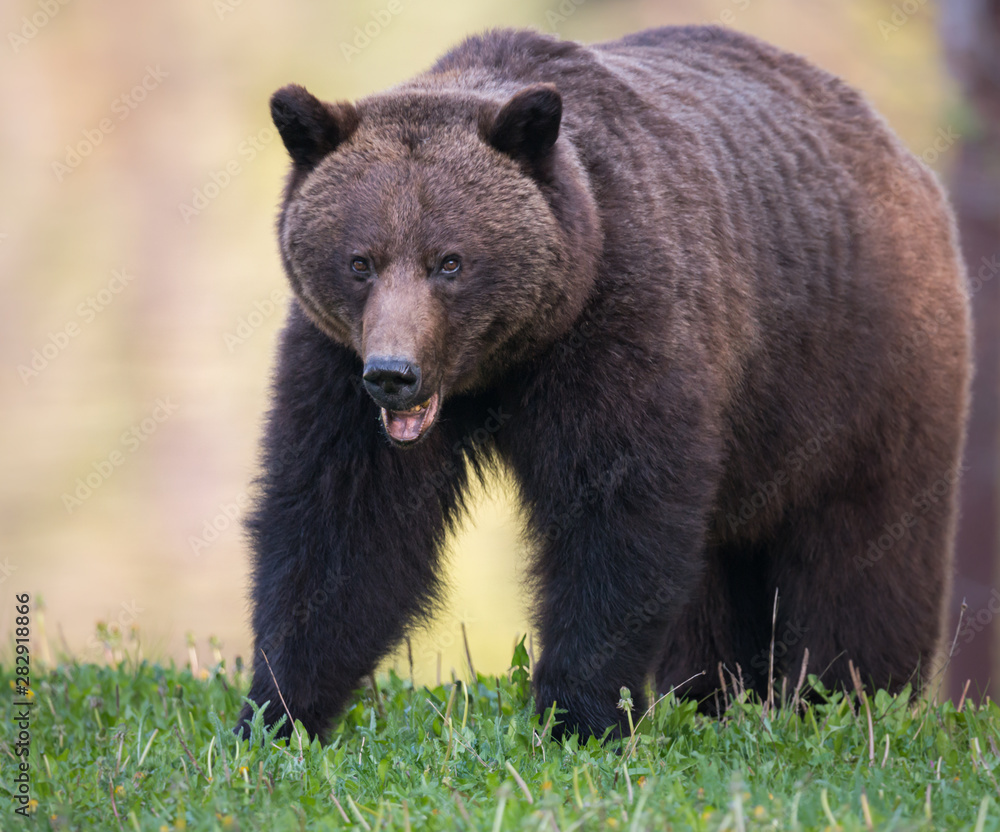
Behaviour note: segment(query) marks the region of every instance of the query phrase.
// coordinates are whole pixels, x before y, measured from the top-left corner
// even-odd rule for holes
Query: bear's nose
[[[366,362],[363,374],[363,379],[367,390],[378,405],[394,410],[405,410],[419,403],[415,401],[420,389],[420,370],[418,365],[404,359],[380,357],[373,357]]]

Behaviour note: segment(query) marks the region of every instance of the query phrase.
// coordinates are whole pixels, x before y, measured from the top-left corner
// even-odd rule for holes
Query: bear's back
[[[554,83],[568,100],[585,106],[587,101],[599,101],[604,117],[618,108],[627,109],[635,101],[623,91],[638,95],[649,110],[694,103],[703,111],[739,97],[746,103],[775,106],[787,111],[798,105],[813,116],[862,130],[884,132],[884,124],[856,91],[799,56],[781,50],[751,36],[719,26],[668,26],[639,32],[617,40],[586,46],[528,30],[496,29],[469,38],[439,59],[428,72],[403,85],[411,88],[465,90],[471,95],[502,96],[521,85],[541,82]],[[780,94],[782,101],[763,100],[761,94],[770,91]],[[572,124],[574,113],[570,107],[565,115]]]
[[[903,145],[858,92],[806,60],[721,26],[658,28],[589,47],[529,31],[499,30],[472,37],[440,59],[429,72],[389,93],[406,98],[414,111],[426,94],[472,112],[486,101],[501,102],[530,83],[554,83],[564,100],[560,136],[565,136],[585,171],[600,214],[604,260],[596,290],[598,297],[615,299],[616,337],[650,354],[672,355],[698,348],[726,391],[782,389],[784,374],[807,354],[828,355],[829,365],[813,369],[821,377],[843,376],[844,356],[879,356],[933,309],[945,309],[954,321],[963,319],[966,302],[951,213],[932,174]],[[850,391],[803,383],[791,402],[784,391],[774,409],[794,413],[830,406]],[[940,374],[944,353],[961,351],[960,334],[924,357],[928,372]],[[857,371],[862,387],[881,383],[861,359]]]

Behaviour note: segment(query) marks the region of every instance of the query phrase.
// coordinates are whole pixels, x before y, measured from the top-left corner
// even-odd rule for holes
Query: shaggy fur
[[[705,700],[719,683],[719,663],[763,691],[777,591],[776,674],[797,675],[807,647],[810,669],[831,684],[850,684],[849,659],[868,685],[895,690],[932,670],[949,584],[957,477],[968,386],[967,297],[951,214],[934,178],[902,145],[855,91],[801,59],[728,29],[661,28],[590,48],[525,31],[495,31],[467,40],[418,78],[357,103],[323,104],[298,86],[276,92],[271,111],[294,163],[278,224],[284,265],[296,295],[282,340],[266,437],[259,503],[248,524],[253,546],[254,699],[272,723],[284,714],[264,653],[290,710],[312,732],[324,734],[354,688],[434,603],[440,545],[459,512],[470,472],[499,463],[514,473],[535,542],[536,622],[544,648],[533,677],[539,708],[559,702],[563,730],[618,730],[620,686],[639,694],[651,673],[661,691],[704,672],[683,690]],[[412,448],[394,446],[361,379],[366,360],[387,350],[421,368],[422,395],[441,394],[437,422]],[[461,272],[449,277],[438,264],[445,255],[461,256]],[[352,271],[361,255],[371,270]]]

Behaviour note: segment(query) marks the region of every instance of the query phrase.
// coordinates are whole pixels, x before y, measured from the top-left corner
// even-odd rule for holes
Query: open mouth
[[[439,408],[439,393],[434,393],[427,401],[411,409],[398,411],[381,408],[381,415],[384,427],[388,435],[396,444],[411,444],[421,439],[435,421]]]

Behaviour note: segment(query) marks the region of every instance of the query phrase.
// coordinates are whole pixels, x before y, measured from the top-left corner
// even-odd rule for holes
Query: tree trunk
[[[969,128],[964,129],[950,185],[969,274],[973,315],[975,372],[961,491],[952,623],[956,627],[962,599],[968,604],[950,670],[950,694],[956,701],[970,679],[969,695],[978,700],[987,693],[991,676],[999,680],[995,649],[1000,640],[1000,591],[996,577],[996,562],[1000,551],[998,481],[1000,466],[1000,281],[1000,0],[949,0],[941,7],[941,29],[950,67],[963,90],[969,111]]]

